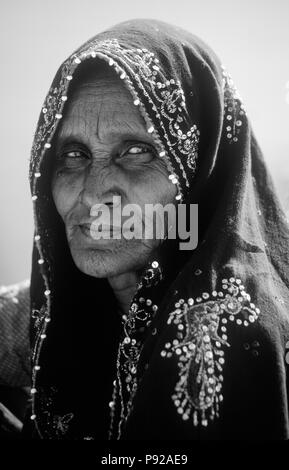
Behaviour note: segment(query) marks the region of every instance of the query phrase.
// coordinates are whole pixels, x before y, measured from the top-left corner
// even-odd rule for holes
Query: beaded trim
[[[117,361],[117,377],[113,384],[113,393],[112,400],[109,404],[111,411],[111,419],[109,435],[110,440],[113,435],[114,429],[117,429],[117,439],[120,439],[123,425],[129,417],[133,407],[133,400],[138,388],[137,368],[144,342],[144,337],[154,318],[158,310],[158,306],[154,304],[151,299],[146,299],[140,295],[140,291],[143,287],[147,288],[157,285],[162,279],[162,271],[157,261],[153,261],[144,274],[142,280],[139,284],[128,314],[123,316],[123,335],[119,345]],[[115,411],[118,404],[120,405],[120,415],[117,424],[115,423],[116,419]],[[153,329],[152,334],[156,334]]]
[[[195,300],[191,298],[186,302],[182,299],[176,303],[176,309],[171,313],[166,323],[178,331],[174,340],[166,343],[164,348],[161,352],[161,357],[166,358],[176,357],[178,362],[178,378],[172,398],[178,413],[184,421],[192,417],[194,425],[207,426],[209,421],[219,416],[219,404],[223,399],[222,391],[223,375],[223,368],[225,361],[225,354],[224,349],[230,346],[227,335],[227,322],[232,322],[245,327],[257,320],[260,310],[254,306],[240,279],[231,278],[222,280],[222,288],[220,292],[214,291],[210,294],[205,292]]]
[[[226,137],[230,144],[238,142],[238,138],[243,124],[243,118],[246,113],[242,100],[238,91],[230,75],[224,66],[222,66],[223,83],[224,103],[224,120],[225,118],[224,128],[226,132]]]

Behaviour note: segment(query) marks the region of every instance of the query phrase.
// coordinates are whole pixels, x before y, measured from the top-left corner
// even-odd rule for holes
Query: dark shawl
[[[96,36],[73,53],[59,68],[42,108],[32,150],[30,176],[35,218],[35,239],[31,281],[33,366],[32,411],[25,427],[26,434],[44,438],[61,439],[107,438],[120,439],[285,439],[289,437],[288,407],[286,373],[286,343],[289,339],[289,230],[258,145],[234,84],[214,52],[200,40],[188,32],[155,20],[135,20],[122,23]],[[199,204],[199,241],[197,249],[191,251],[179,250],[178,240],[166,240],[157,254],[146,267],[127,316],[121,321],[113,293],[106,279],[94,279],[79,272],[73,263],[66,242],[63,225],[53,204],[50,188],[54,136],[60,119],[65,116],[65,106],[73,78],[89,62],[107,61],[129,89],[148,126],[154,126],[155,139],[179,190],[180,202]]]

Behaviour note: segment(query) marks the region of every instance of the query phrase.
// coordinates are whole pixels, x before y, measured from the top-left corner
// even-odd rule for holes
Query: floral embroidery
[[[245,114],[245,109],[238,91],[230,75],[222,65],[223,81],[224,105],[224,117],[225,121],[224,126],[226,130],[226,136],[230,144],[238,141],[238,137],[240,133],[241,127],[243,123],[242,119]]]
[[[64,438],[68,431],[72,420],[74,417],[74,413],[69,413],[62,415],[57,414],[53,408],[55,403],[55,397],[57,393],[57,389],[54,387],[49,387],[49,389],[45,391],[41,388],[37,391],[38,397],[38,405],[41,410],[41,429],[43,429],[43,437],[50,439],[60,439]]]
[[[166,343],[161,353],[162,358],[178,357],[178,380],[172,398],[178,412],[184,420],[188,420],[192,414],[194,426],[200,424],[207,427],[208,419],[212,420],[219,415],[219,404],[223,399],[222,393],[223,369],[225,361],[225,354],[224,349],[230,346],[227,335],[227,323],[231,321],[239,325],[247,326],[258,318],[259,310],[250,300],[250,296],[246,292],[239,279],[232,278],[222,280],[222,292],[213,291],[211,295],[205,293],[195,299],[190,299],[186,302],[178,302],[174,311],[170,313],[167,323],[177,329],[176,338],[171,342]]]

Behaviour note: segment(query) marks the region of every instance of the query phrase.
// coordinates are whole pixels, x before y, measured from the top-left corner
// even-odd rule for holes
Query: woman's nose
[[[104,204],[112,208],[113,202],[113,196],[121,194],[115,184],[115,180],[111,171],[107,168],[89,170],[84,178],[83,185],[81,192],[79,196],[81,203],[85,205],[89,210],[97,204]]]

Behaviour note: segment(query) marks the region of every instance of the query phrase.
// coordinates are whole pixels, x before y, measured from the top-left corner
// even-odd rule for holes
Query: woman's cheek
[[[157,170],[141,175],[136,185],[134,180],[134,185],[137,191],[136,201],[132,202],[146,203],[150,203],[154,204],[159,203],[165,205],[168,203],[175,203],[175,197],[177,194],[177,188],[169,179],[167,173]]]
[[[81,182],[75,178],[67,175],[59,175],[54,179],[52,187],[52,193],[55,205],[58,212],[64,221],[67,214],[75,204],[81,192]]]

